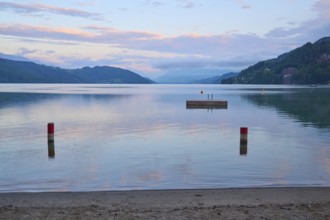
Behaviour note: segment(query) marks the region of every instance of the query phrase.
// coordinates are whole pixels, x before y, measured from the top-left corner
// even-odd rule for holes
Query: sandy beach
[[[57,192],[35,193],[0,193],[0,219],[330,219],[330,187],[322,187],[320,188],[266,188],[232,189],[188,190],[167,190],[145,191],[118,191],[96,192]]]

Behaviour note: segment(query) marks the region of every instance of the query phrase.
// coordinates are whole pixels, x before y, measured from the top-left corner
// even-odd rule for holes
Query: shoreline
[[[107,191],[85,192],[39,192],[27,193],[23,192],[13,193],[0,193],[0,219],[69,219],[73,218],[80,219],[198,219],[293,219],[330,219],[330,187],[278,187],[274,188],[237,188],[215,189],[142,190],[132,191]]]

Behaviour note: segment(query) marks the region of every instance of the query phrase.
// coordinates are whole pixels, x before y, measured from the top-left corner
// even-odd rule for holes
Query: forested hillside
[[[230,78],[222,81],[222,83],[232,84],[230,83],[247,84],[328,84],[330,80],[330,36],[319,40],[314,43],[307,43],[301,47],[281,55],[277,58],[260,62],[242,71],[239,76]]]
[[[147,79],[131,71],[119,68],[104,66],[101,67],[99,66],[91,68],[90,67],[86,67],[79,69],[65,69],[37,64],[32,62],[16,61],[4,59],[0,59],[0,83],[134,83],[139,84],[148,83],[154,83],[149,79]]]

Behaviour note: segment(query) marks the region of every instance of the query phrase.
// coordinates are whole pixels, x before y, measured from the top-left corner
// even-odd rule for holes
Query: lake
[[[0,192],[84,191],[155,189],[184,189],[207,188],[308,186],[330,186],[330,86],[311,87],[307,86],[223,85],[134,85],[82,84],[0,84]],[[193,99],[207,100],[209,98],[228,101],[228,108],[220,109],[186,109],[186,100]],[[48,142],[47,129],[47,122],[55,122],[55,142]],[[248,127],[248,143],[240,141],[240,127]]]

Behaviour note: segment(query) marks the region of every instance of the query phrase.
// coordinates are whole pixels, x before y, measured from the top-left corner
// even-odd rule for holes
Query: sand
[[[190,190],[167,190],[145,191],[118,191],[96,192],[56,192],[34,193],[0,193],[0,219],[300,219],[330,219],[330,187],[310,188],[266,188],[232,189]]]

